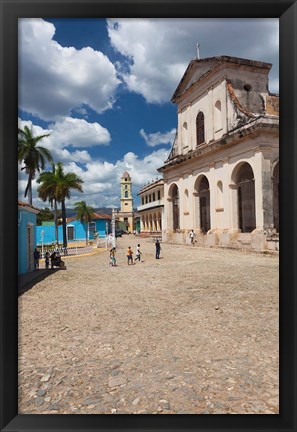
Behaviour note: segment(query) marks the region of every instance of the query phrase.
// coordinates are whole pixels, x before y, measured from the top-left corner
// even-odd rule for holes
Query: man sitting
[[[56,252],[54,251],[51,256],[51,268],[55,267],[53,266],[59,267],[63,269],[66,269],[64,261],[61,260],[61,257],[59,252]]]

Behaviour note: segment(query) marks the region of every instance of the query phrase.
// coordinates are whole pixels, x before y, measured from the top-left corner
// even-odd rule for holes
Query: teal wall
[[[55,226],[36,226],[36,240],[38,245],[41,245],[42,242],[41,237],[41,232],[44,231],[44,237],[43,241],[44,245],[55,244]],[[66,224],[74,227],[74,241],[79,240],[85,240],[86,236],[86,224],[81,224],[79,220],[75,220]],[[106,221],[108,224],[109,230],[110,232],[110,221],[107,219],[97,219],[93,221],[96,225],[95,231],[98,232],[100,237],[105,237]],[[63,242],[63,237],[62,226],[58,226],[58,233],[59,243],[62,244]],[[93,235],[89,235],[89,240],[93,239]],[[71,240],[68,240],[68,243],[71,244]]]
[[[33,252],[36,245],[36,214],[33,213],[22,208],[23,209],[18,209],[18,219],[20,222],[18,228],[18,275],[34,270],[33,261]],[[27,235],[28,237],[27,231],[29,224],[33,224],[32,231],[31,246],[32,256],[28,256],[29,251],[28,244]],[[29,267],[31,261],[31,269]]]

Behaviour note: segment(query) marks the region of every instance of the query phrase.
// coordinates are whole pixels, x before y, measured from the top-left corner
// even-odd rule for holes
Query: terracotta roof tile
[[[37,211],[40,212],[40,209],[29,204],[30,203],[25,203],[21,201],[18,200],[18,206],[22,207],[26,207]]]

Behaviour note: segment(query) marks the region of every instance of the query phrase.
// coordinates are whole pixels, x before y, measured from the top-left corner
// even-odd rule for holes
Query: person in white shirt
[[[191,230],[189,235],[191,243],[192,244],[194,244],[195,240],[195,234],[193,230]]]
[[[136,260],[140,261],[140,257],[142,254],[142,252],[140,250],[140,244],[138,244],[136,249],[136,253],[135,262]]]

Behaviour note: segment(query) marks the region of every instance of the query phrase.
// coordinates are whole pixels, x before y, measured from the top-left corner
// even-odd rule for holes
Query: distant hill
[[[111,216],[112,214],[112,208],[102,207],[94,210],[98,214],[106,214]],[[73,217],[76,216],[76,213],[74,209],[68,208],[67,209],[67,218]],[[134,208],[133,211],[136,212],[137,210],[137,208]]]
[[[95,211],[97,214],[101,214],[112,215],[112,208],[102,207],[101,208],[95,209]],[[66,208],[67,218],[70,218],[76,216],[76,211],[73,209],[75,208]],[[60,219],[61,217],[61,211],[59,211],[58,216]],[[136,212],[137,212],[137,208],[134,208],[133,211]],[[118,209],[119,211],[119,208]]]

